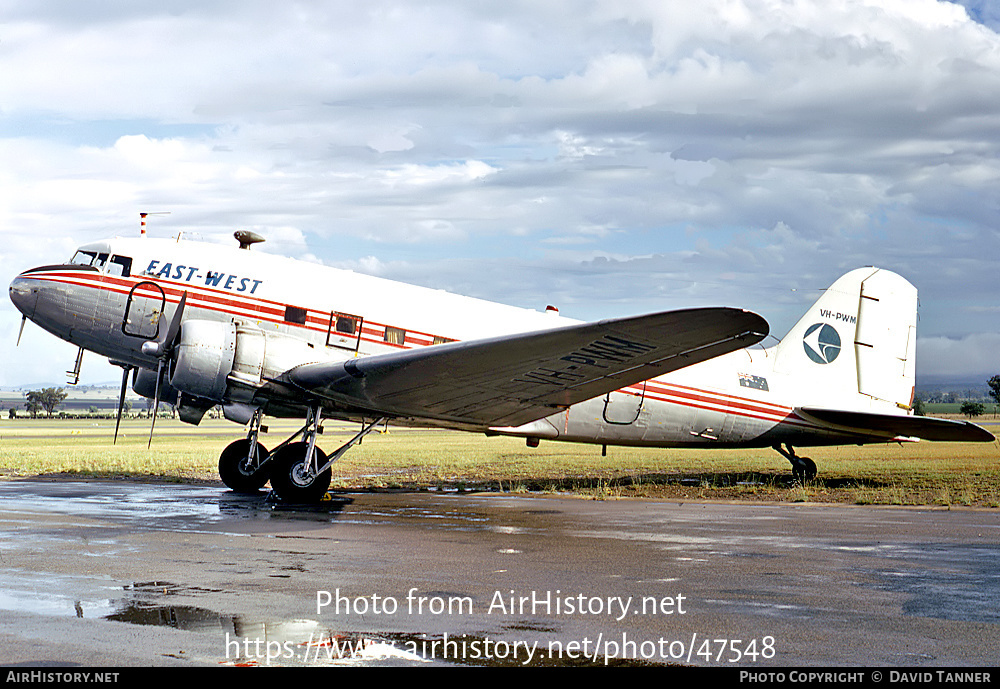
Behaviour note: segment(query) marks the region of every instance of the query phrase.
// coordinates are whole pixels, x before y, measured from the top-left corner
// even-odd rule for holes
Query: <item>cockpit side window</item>
[[[132,258],[129,257],[114,255],[111,259],[107,266],[107,274],[114,276],[129,277],[131,273]]]

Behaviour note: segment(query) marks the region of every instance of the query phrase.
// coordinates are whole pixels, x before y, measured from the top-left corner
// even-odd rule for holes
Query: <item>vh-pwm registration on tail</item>
[[[287,502],[313,502],[325,495],[331,479],[331,465],[365,435],[384,423],[431,426],[524,437],[530,447],[542,440],[653,447],[773,447],[790,461],[794,473],[804,479],[816,475],[815,463],[795,453],[795,447],[914,440],[994,441],[994,435],[971,423],[913,416],[917,292],[904,278],[880,268],[859,268],[838,279],[775,347],[747,349],[767,337],[769,324],[757,314],[734,308],[696,308],[587,323],[349,272],[249,250],[261,237],[237,231],[240,248],[173,239],[117,238],[81,246],[68,262],[25,270],[10,283],[9,296],[25,318],[83,350],[93,351],[123,368],[121,402],[130,376],[136,393],[175,405],[182,419],[196,425],[213,405],[249,430],[220,454],[219,476],[234,491],[254,492],[269,482],[276,495]],[[303,428],[269,452],[257,438],[265,415],[304,418]],[[358,435],[328,456],[316,444],[323,420],[331,418],[359,422]]]

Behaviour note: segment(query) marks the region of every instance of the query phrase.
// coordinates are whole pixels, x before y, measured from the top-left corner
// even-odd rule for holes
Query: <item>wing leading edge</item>
[[[338,407],[393,416],[432,419],[444,422],[482,426],[517,426],[549,415],[576,403],[754,344],[766,337],[770,327],[758,314],[731,308],[703,308],[659,313],[478,340],[465,341],[353,359],[344,362],[304,364],[289,370],[274,382],[307,398],[326,400]]]

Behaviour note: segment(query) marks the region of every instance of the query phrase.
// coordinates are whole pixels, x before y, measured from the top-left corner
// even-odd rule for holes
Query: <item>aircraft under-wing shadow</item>
[[[335,269],[249,250],[261,237],[237,231],[240,247],[150,238],[118,238],[81,246],[67,263],[28,269],[11,282],[9,296],[25,318],[64,340],[105,357],[123,368],[119,421],[130,374],[136,393],[175,405],[182,420],[197,424],[209,408],[220,404],[227,419],[247,425],[247,434],[221,452],[220,478],[233,490],[252,493],[267,484],[286,502],[318,501],[330,486],[332,462],[381,424],[432,426],[524,437],[530,447],[544,440],[651,447],[773,447],[790,461],[797,477],[812,478],[816,464],[795,452],[795,447],[916,440],[994,441],[993,435],[972,423],[913,416],[917,290],[897,274],[873,267],[857,269],[838,279],[775,347],[747,349],[769,335],[764,318],[735,308],[696,308],[587,323]],[[302,429],[270,451],[257,440],[264,415],[304,418]],[[329,456],[315,444],[324,418],[359,422],[358,434]]]

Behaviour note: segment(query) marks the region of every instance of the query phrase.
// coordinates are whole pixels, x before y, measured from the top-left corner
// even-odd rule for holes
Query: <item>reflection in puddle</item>
[[[483,634],[437,635],[394,633],[357,633],[332,630],[316,620],[298,619],[278,622],[250,620],[238,615],[227,615],[196,606],[164,603],[164,598],[198,591],[166,582],[153,581],[133,584],[123,588],[127,595],[105,619],[124,623],[169,627],[190,632],[218,634],[224,650],[224,663],[234,665],[299,665],[354,664],[376,661],[390,661],[396,664],[425,663],[479,666],[654,665],[638,661],[556,657],[542,642],[510,641]],[[540,633],[553,632],[546,628],[532,629]],[[519,627],[517,631],[529,631],[529,627]]]
[[[549,651],[542,639],[556,633],[555,629],[522,624],[506,628],[503,632],[435,635],[387,632],[353,632],[333,629],[316,620],[263,621],[219,612],[191,604],[192,598],[217,591],[161,581],[138,582],[124,586],[109,586],[107,582],[78,578],[52,586],[52,575],[31,575],[18,571],[8,571],[5,579],[0,571],[0,609],[54,616],[88,618],[135,625],[164,627],[192,633],[214,635],[218,640],[218,663],[233,665],[351,665],[373,663],[395,665],[425,664],[479,666],[555,666],[654,665],[659,663],[591,657],[565,657]],[[513,633],[521,640],[507,639]]]

